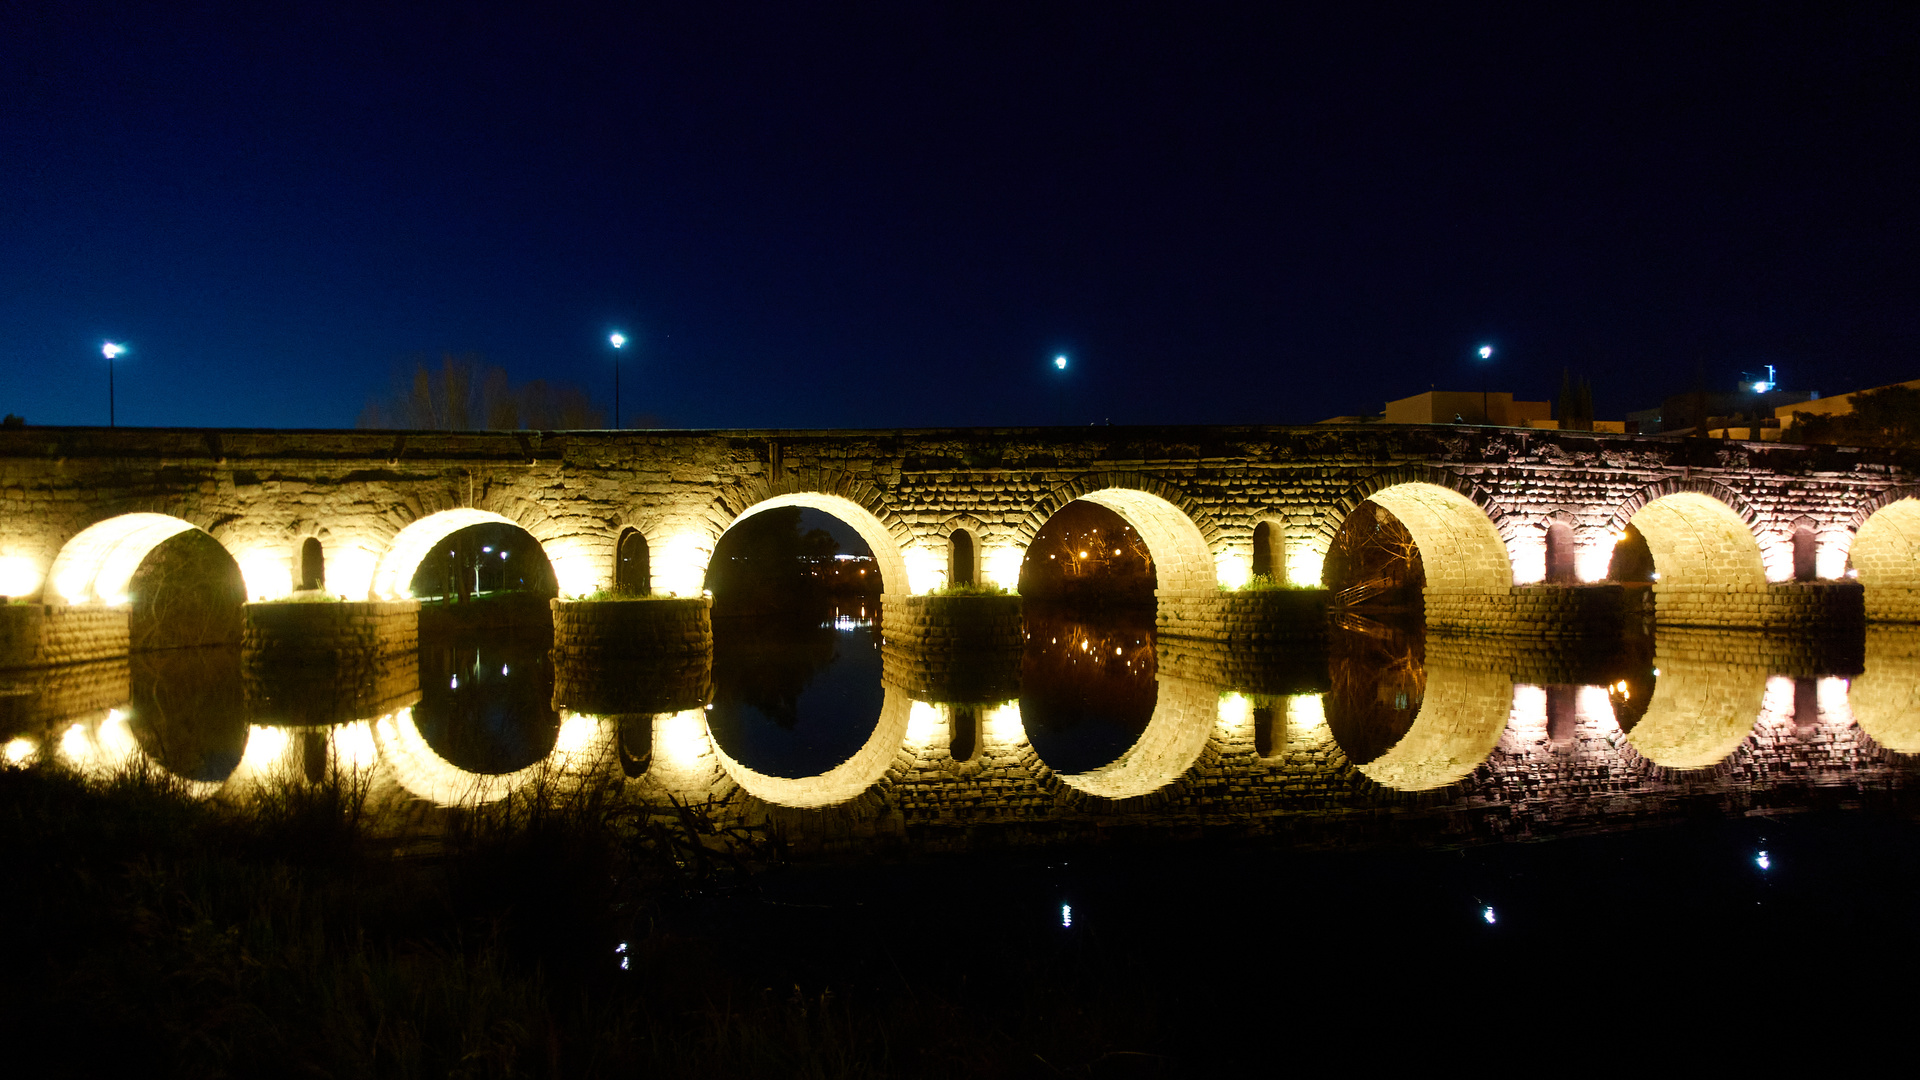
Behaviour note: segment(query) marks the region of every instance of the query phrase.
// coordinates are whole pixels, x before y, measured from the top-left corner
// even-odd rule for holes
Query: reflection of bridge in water
[[[1329,839],[1407,826],[1425,835],[1494,835],[1648,821],[1706,800],[1742,807],[1789,802],[1826,788],[1847,797],[1902,786],[1920,749],[1920,630],[1877,627],[1842,644],[1713,631],[1660,632],[1647,655],[1599,656],[1533,644],[1430,637],[1398,659],[1398,675],[1373,669],[1317,678],[1297,665],[1283,672],[1192,641],[1160,641],[1154,649],[1150,715],[1125,750],[1103,765],[1069,773],[1050,768],[1027,729],[1015,670],[996,681],[975,672],[959,690],[923,658],[889,646],[884,656],[882,701],[865,740],[844,760],[812,776],[780,776],[737,760],[709,732],[710,682],[698,666],[639,673],[554,672],[556,733],[541,757],[494,774],[457,766],[421,727],[419,669],[404,665],[323,701],[232,663],[230,679],[200,667],[171,671],[143,659],[37,671],[2,697],[10,761],[50,756],[96,776],[142,761],[182,778],[197,795],[243,798],[256,786],[352,776],[368,783],[374,807],[460,806],[602,785],[642,804],[713,800],[729,820],[775,823],[804,846],[883,836],[944,848],[994,836],[1017,842],[1092,836],[1114,828],[1211,828]]]

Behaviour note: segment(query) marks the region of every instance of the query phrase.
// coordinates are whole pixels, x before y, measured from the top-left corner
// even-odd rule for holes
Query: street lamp
[[[1054,358],[1053,363],[1057,370],[1066,370],[1068,363],[1068,359],[1066,355],[1060,354]]]
[[[619,353],[627,343],[628,339],[624,334],[616,331],[609,336],[609,342],[615,351],[614,368],[614,429],[620,429],[620,374]]]
[[[1483,402],[1482,421],[1483,425],[1490,424],[1490,419],[1488,403],[1488,376],[1487,371],[1483,366],[1482,370],[1483,380]],[[1490,344],[1484,344],[1477,349],[1478,358],[1484,362],[1490,360],[1494,350]]]
[[[109,361],[109,427],[115,427],[114,361],[119,356],[125,354],[128,350],[125,345],[111,342],[105,342],[102,347],[103,356]]]

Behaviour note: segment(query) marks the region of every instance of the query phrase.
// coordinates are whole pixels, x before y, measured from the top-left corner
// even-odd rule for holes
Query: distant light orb
[[[117,343],[108,342],[103,344],[102,349],[102,353],[104,357],[110,360],[114,359],[127,352],[127,347]]]
[[[1483,907],[1481,915],[1483,919],[1487,924],[1492,925],[1496,923],[1497,919],[1495,911],[1491,906]]]
[[[1490,359],[1493,353],[1493,348],[1489,345],[1483,345],[1478,350],[1478,354],[1481,359]]]
[[[1057,370],[1065,370],[1068,364],[1068,358],[1063,354],[1054,357],[1053,363]]]
[[[609,341],[612,346],[617,349],[621,348],[626,344],[628,339],[623,333],[615,332],[609,336]]]

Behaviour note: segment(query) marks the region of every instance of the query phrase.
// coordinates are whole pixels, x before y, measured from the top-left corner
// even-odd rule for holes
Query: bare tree
[[[434,430],[471,430],[483,422],[486,429],[507,430],[525,427],[539,429],[583,429],[604,427],[606,414],[585,391],[575,385],[536,379],[516,388],[504,370],[475,354],[458,355],[444,354],[437,368],[430,367],[424,357],[414,359],[410,373],[398,374],[388,394],[370,399],[357,421],[360,428]]]

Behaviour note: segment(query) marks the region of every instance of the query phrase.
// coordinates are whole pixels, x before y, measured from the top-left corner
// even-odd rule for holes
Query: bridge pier
[[[1327,634],[1327,615],[1331,594],[1326,588],[1226,591],[1198,594],[1156,590],[1156,636],[1257,647],[1284,642],[1323,640]]]
[[[676,658],[709,658],[712,652],[712,602],[710,598],[639,597],[613,600],[550,600],[553,628],[553,652],[557,662],[565,661],[581,667],[601,666],[628,667],[636,661],[656,662]]]
[[[1429,586],[1424,590],[1425,622],[1429,630],[1463,635],[1555,639],[1581,639],[1617,635],[1623,626],[1624,588],[1615,584],[1533,584],[1512,586],[1503,591],[1463,587]]]
[[[1660,581],[1653,585],[1657,626],[1676,626],[1787,631],[1843,631],[1858,628],[1866,619],[1864,589],[1853,581],[1779,582],[1759,585],[1670,585]]]
[[[884,595],[881,600],[882,636],[888,645],[898,645],[921,655],[953,653],[988,654],[1010,650],[1017,654],[1023,643],[1022,598],[1015,594],[991,595]]]
[[[0,670],[40,668],[123,658],[129,653],[129,609],[126,605],[8,603],[0,605]]]

